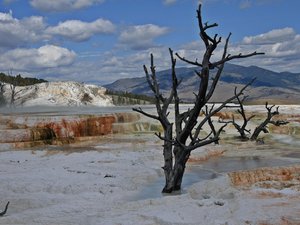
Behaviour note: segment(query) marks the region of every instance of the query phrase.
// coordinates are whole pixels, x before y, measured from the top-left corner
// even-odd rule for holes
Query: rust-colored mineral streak
[[[294,185],[300,184],[300,165],[294,165],[296,166],[282,167],[274,167],[262,168],[246,171],[238,171],[229,173],[229,176],[233,185],[238,186],[243,186],[248,187],[256,183],[263,182],[273,181],[278,182],[283,182],[283,186],[284,184],[288,185],[288,181],[293,182]],[[290,185],[292,185],[291,182]]]

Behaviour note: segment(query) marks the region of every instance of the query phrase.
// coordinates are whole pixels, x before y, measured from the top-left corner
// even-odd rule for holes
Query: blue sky
[[[50,0],[0,0],[0,72],[12,71],[13,75],[21,73],[25,76],[32,76],[46,79],[51,81],[60,80],[72,80],[103,85],[121,78],[143,76],[142,64],[149,64],[149,54],[154,53],[157,70],[168,69],[170,65],[168,51],[169,47],[189,59],[201,58],[203,51],[203,46],[198,36],[198,28],[196,16],[196,10],[200,0]],[[300,1],[296,0],[202,0],[203,21],[216,22],[220,25],[211,31],[225,37],[231,32],[230,53],[246,53],[254,51],[264,51],[266,55],[240,61],[231,62],[247,66],[255,65],[275,71],[281,71],[300,72]],[[216,51],[215,57],[220,56],[222,49]],[[178,66],[186,66],[183,62]]]

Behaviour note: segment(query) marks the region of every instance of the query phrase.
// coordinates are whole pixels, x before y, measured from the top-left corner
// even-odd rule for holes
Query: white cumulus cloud
[[[111,21],[102,19],[98,19],[92,22],[85,22],[78,20],[68,20],[60,23],[56,26],[46,28],[46,33],[52,35],[57,35],[68,39],[74,41],[83,41],[87,40],[92,36],[96,34],[109,34],[114,32],[115,31],[115,27]]]
[[[242,42],[235,45],[232,50],[243,52],[249,52],[253,51],[264,52],[266,55],[259,57],[253,57],[242,63],[246,63],[259,66],[275,71],[281,71],[300,72],[300,66],[299,62],[300,58],[300,34],[297,34],[293,28],[286,27],[288,28],[277,29],[264,33],[254,36],[249,36],[244,38]]]
[[[243,42],[245,44],[270,44],[288,40],[293,39],[296,33],[293,28],[287,27],[285,28],[279,29],[275,29],[270,31],[266,33],[261,34],[254,36],[250,36],[244,37]]]
[[[254,65],[278,72],[287,71],[299,73],[300,69],[300,34],[297,34],[293,28],[283,28],[281,29],[272,30],[258,35],[245,37],[242,41],[235,43],[229,42],[228,54],[234,55],[239,53],[246,54],[256,51],[265,53],[265,55],[256,56],[245,59],[235,60],[229,62],[246,66]],[[186,44],[175,50],[177,52],[183,57],[193,61],[197,59],[201,62],[204,52],[204,44],[198,40]],[[218,60],[222,57],[224,44],[224,39],[223,41],[214,53],[211,61]],[[179,59],[177,65],[182,66],[187,66],[186,64],[182,64]]]
[[[178,0],[163,0],[163,2],[165,5],[169,5],[173,4]]]
[[[133,49],[138,50],[147,49],[154,46],[154,39],[160,36],[164,35],[170,31],[167,27],[162,27],[152,24],[147,24],[145,25],[140,25],[132,26],[121,32],[119,39],[120,43],[124,44],[129,47]]]
[[[76,53],[65,48],[57,46],[51,45],[45,45],[37,49],[33,49],[17,48],[6,52],[0,55],[0,70],[5,71],[12,69],[12,70],[25,71],[32,71],[63,66],[67,66],[73,63],[76,57]]]
[[[49,12],[54,12],[67,11],[76,10],[87,7],[104,2],[104,0],[30,0],[30,2],[31,6],[39,10]]]
[[[20,20],[13,17],[12,12],[6,13],[0,13],[0,47],[9,48],[19,47],[24,45],[28,43],[32,43],[43,40],[43,39],[47,39],[47,36],[43,34],[43,30],[45,29],[46,25],[42,16],[33,16],[24,18]]]
[[[252,6],[252,2],[249,0],[242,0],[240,3],[240,8],[243,9],[250,8]]]

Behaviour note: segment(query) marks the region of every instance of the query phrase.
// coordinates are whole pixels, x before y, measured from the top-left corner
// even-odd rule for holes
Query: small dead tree
[[[7,105],[6,104],[6,100],[4,94],[5,91],[4,90],[5,84],[1,82],[0,83],[0,107],[3,106]]]
[[[240,114],[243,120],[242,126],[235,121],[235,118],[233,114],[232,116],[232,120],[227,122],[234,124],[233,125],[237,130],[240,135],[240,138],[243,140],[249,140],[249,139],[248,135],[250,134],[250,130],[246,128],[248,124],[249,121],[255,117],[255,115],[252,115],[248,117],[246,115],[243,104],[245,100],[248,96],[243,96],[243,98],[240,96],[235,95],[238,96],[236,98],[238,102],[239,106],[239,109],[237,110],[238,114]],[[237,93],[236,87],[235,89],[235,94]]]
[[[227,121],[218,121],[221,123],[232,123],[240,135],[241,140],[253,140],[251,141],[257,140],[259,135],[261,132],[268,133],[268,124],[272,124],[276,126],[279,126],[288,124],[288,121],[278,120],[275,121],[271,119],[275,116],[279,114],[279,105],[274,112],[272,109],[276,106],[274,105],[273,105],[269,107],[267,102],[266,101],[265,107],[267,110],[267,116],[263,122],[258,126],[257,126],[252,134],[250,129],[247,129],[248,122],[256,116],[252,115],[248,117],[247,118],[243,103],[248,96],[244,96],[241,100],[240,96],[236,95],[236,99],[237,99],[239,105],[239,109],[236,111],[242,116],[243,120],[243,121],[241,125],[237,122],[236,122],[233,114],[232,119],[233,120]],[[236,89],[235,92],[236,94]]]
[[[16,96],[18,92],[16,90],[16,80],[14,77],[13,81],[14,82],[10,84],[11,93],[10,98],[10,107],[16,106],[15,105]]]
[[[278,126],[285,125],[289,123],[288,121],[278,120],[272,120],[273,117],[277,115],[279,115],[279,107],[278,105],[274,111],[271,110],[275,107],[275,105],[269,106],[268,107],[268,102],[266,102],[265,107],[267,110],[267,117],[260,125],[256,127],[253,133],[250,138],[250,140],[257,140],[258,137],[261,132],[268,133],[269,133],[268,128],[268,124],[272,124],[276,126]]]
[[[10,107],[13,107],[15,105],[15,101],[16,91],[15,90],[16,86],[14,84],[10,84],[11,94],[10,103]]]
[[[8,74],[11,78],[12,76],[12,80],[9,85],[11,93],[10,94],[10,107],[13,107],[15,104],[15,98],[17,93],[16,92],[16,88],[17,82],[16,77],[11,74],[13,74],[11,69],[10,71],[9,69]]]
[[[14,107],[15,105],[15,101],[17,100],[16,98],[17,94],[21,92],[21,90],[17,91],[16,90],[17,84],[18,86],[17,78],[16,76],[12,76],[12,72],[10,70],[9,75],[13,77],[12,83],[10,85],[11,92],[10,97],[10,107]]]
[[[151,55],[150,73],[144,64],[144,69],[147,81],[155,97],[155,103],[157,116],[144,111],[140,108],[134,108],[133,110],[153,119],[158,120],[162,125],[164,132],[163,134],[155,134],[164,142],[163,146],[164,164],[163,168],[165,176],[165,185],[162,192],[169,193],[181,189],[181,184],[187,161],[192,151],[200,147],[217,141],[221,132],[226,124],[215,132],[211,132],[205,137],[200,137],[200,132],[203,128],[203,125],[207,123],[213,115],[219,111],[238,96],[242,95],[244,90],[249,86],[247,85],[238,92],[232,97],[223,102],[221,105],[210,111],[209,110],[203,119],[198,121],[200,112],[213,95],[223,70],[225,63],[234,59],[246,58],[264,53],[253,52],[248,54],[241,54],[233,55],[227,53],[228,44],[231,34],[229,34],[225,42],[222,58],[214,62],[210,62],[215,50],[221,42],[221,38],[217,34],[213,36],[208,35],[207,30],[214,27],[219,26],[215,23],[213,24],[203,23],[201,13],[201,3],[197,12],[198,23],[200,31],[200,36],[205,46],[205,52],[201,62],[189,60],[176,54],[179,59],[189,64],[199,67],[199,69],[194,72],[199,76],[200,82],[197,92],[195,94],[195,100],[192,108],[182,112],[180,110],[180,100],[177,89],[180,83],[177,78],[175,69],[176,65],[176,61],[173,52],[170,48],[169,50],[171,61],[171,69],[172,87],[168,97],[164,97],[161,93],[156,75],[153,55]],[[170,112],[168,111],[169,107],[172,102],[174,102],[174,107],[175,121],[171,122],[168,117]],[[216,74],[212,79],[211,71],[216,68]],[[175,134],[173,137],[173,125],[175,125]],[[209,87],[209,79],[213,80]]]

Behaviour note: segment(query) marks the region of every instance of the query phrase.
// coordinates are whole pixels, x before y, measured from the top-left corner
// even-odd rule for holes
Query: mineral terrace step
[[[7,125],[5,124],[0,124],[0,130],[2,130],[7,129]]]
[[[144,121],[138,121],[140,122],[122,123],[115,123],[112,125],[112,129],[113,133],[125,133],[142,132],[162,132],[162,126],[156,123]]]
[[[0,150],[4,150],[8,148],[19,148],[35,146],[42,144],[57,144],[66,143],[70,141],[83,140],[90,137],[95,137],[114,133],[141,132],[146,132],[156,126],[146,122],[136,122],[140,120],[140,115],[133,113],[112,113],[114,114],[100,115],[41,115],[27,114],[23,115],[19,114],[7,115],[0,115],[0,143],[1,145]]]
[[[82,114],[74,115],[42,115],[28,114],[22,115],[18,114],[14,115],[1,115],[0,113],[0,126],[3,125],[7,126],[7,124],[12,126],[27,127],[34,127],[45,124],[54,123],[58,123],[74,121],[82,121],[99,119],[108,118],[114,118],[115,122],[121,123],[134,122],[139,120],[140,119],[140,115],[136,113],[110,113],[112,114],[94,115],[86,114],[80,115]]]
[[[28,129],[8,129],[4,130],[0,130],[0,143],[10,143],[17,142],[28,141],[32,139],[32,135],[30,130]]]

